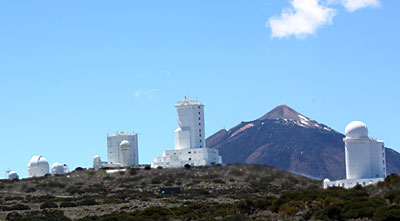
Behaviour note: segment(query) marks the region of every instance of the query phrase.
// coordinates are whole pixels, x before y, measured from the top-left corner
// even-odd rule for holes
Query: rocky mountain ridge
[[[317,122],[299,113],[286,105],[280,105],[261,117],[253,121],[239,123],[238,125],[228,130],[221,130],[208,138],[207,143],[208,147],[218,149],[222,157],[224,163],[241,163],[267,165],[308,176],[322,179],[327,178],[335,180],[345,178],[345,172],[344,135],[334,130],[328,126]],[[386,148],[387,164],[388,174],[393,173],[400,173],[400,154],[392,149]]]

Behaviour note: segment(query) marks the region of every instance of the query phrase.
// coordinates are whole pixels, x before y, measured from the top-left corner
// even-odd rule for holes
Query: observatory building
[[[18,176],[17,172],[13,171],[7,171],[7,178],[10,180],[18,180],[19,178],[19,174]]]
[[[138,143],[137,134],[133,133],[129,134],[129,133],[120,132],[115,134],[111,136],[107,136],[108,158],[108,164],[119,164],[125,167],[138,165]],[[126,162],[124,166],[124,158]]]
[[[54,175],[61,175],[65,174],[69,172],[69,169],[67,165],[66,164],[62,164],[58,162],[57,162],[53,164],[51,168],[51,174]]]
[[[129,133],[120,132],[111,136],[107,135],[107,144],[108,158],[108,162],[101,161],[100,155],[95,155],[93,159],[93,169],[97,170],[103,167],[109,167],[113,168],[137,166],[139,164],[138,157],[138,138],[137,134],[133,133],[129,134]]]
[[[49,173],[49,164],[47,160],[42,156],[33,156],[29,162],[28,165],[28,177],[37,177],[44,176]]]
[[[343,140],[345,143],[346,180],[330,181],[328,178],[323,181],[324,188],[335,186],[347,188],[351,188],[359,184],[363,186],[374,184],[380,181],[383,181],[386,176],[386,168],[385,149],[383,141],[376,140],[368,137],[368,129],[366,125],[359,121],[355,121],[346,126],[345,132],[346,136]]]
[[[153,168],[160,167],[167,168],[178,167],[182,167],[187,164],[194,166],[200,166],[209,165],[213,163],[221,165],[222,161],[217,149],[206,148],[205,136],[204,113],[204,105],[196,100],[189,99],[185,96],[185,100],[178,102],[175,106],[177,110],[177,115],[178,127],[175,131],[175,150],[170,150],[164,151],[162,157],[156,157],[152,165]]]

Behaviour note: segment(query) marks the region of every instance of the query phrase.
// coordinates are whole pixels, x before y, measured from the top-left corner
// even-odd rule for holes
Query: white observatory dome
[[[122,142],[121,140],[120,147],[121,148],[130,148],[130,146],[131,146],[129,141],[125,140],[123,140]]]
[[[358,121],[354,121],[347,125],[347,126],[345,130],[346,137],[349,138],[357,139],[360,138],[368,138],[368,129],[366,125],[362,122]]]
[[[101,161],[101,159],[99,155],[95,155],[93,158],[94,161],[99,160],[97,161]]]
[[[47,160],[44,157],[40,156],[33,156],[31,160],[29,161],[28,166],[28,177],[36,177],[43,176],[49,173],[49,164]]]
[[[19,175],[14,171],[10,171],[6,174],[8,175],[8,179],[11,180],[19,179]]]
[[[58,162],[57,162],[53,164],[51,170],[52,175],[60,175],[64,174],[64,165]]]

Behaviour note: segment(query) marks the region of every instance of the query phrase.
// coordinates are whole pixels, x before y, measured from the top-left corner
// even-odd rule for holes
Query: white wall
[[[209,148],[192,148],[194,149],[172,150],[168,150],[163,152],[163,157],[156,157],[152,165],[153,169],[159,166],[166,168],[178,167],[182,167],[187,164],[194,166],[201,166],[210,165],[213,163],[218,164],[222,164],[222,160],[219,154],[218,150]]]
[[[383,142],[370,139],[354,139],[344,138],[345,144],[346,168],[346,178],[349,179],[377,178],[382,178],[386,177],[386,169],[385,150]]]
[[[349,179],[334,181],[329,181],[327,180],[323,182],[323,188],[325,189],[329,187],[342,187],[348,189],[348,188],[352,188],[357,185],[365,186],[372,185],[373,185],[379,182],[384,181],[384,178],[372,178],[368,179]]]
[[[138,157],[138,139],[137,134],[119,133],[116,134],[112,136],[107,137],[108,160],[109,165],[110,164],[121,164],[122,166],[123,162],[122,153],[120,149],[120,143],[124,140],[126,140],[130,142],[131,148],[129,154],[129,166],[134,166],[139,164]]]

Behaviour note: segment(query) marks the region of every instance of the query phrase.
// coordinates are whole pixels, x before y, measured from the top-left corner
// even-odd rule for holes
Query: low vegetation
[[[205,167],[191,167],[172,169],[131,168],[126,171],[109,174],[104,170],[94,171],[81,168],[64,176],[52,176],[14,181],[0,180],[0,219],[17,220],[216,220],[360,220],[400,220],[400,178],[397,174],[389,176],[382,182],[377,185],[364,188],[358,186],[348,190],[336,187],[322,189],[322,181],[308,179],[308,178],[265,166],[247,165],[230,165],[224,166],[217,165]]]

